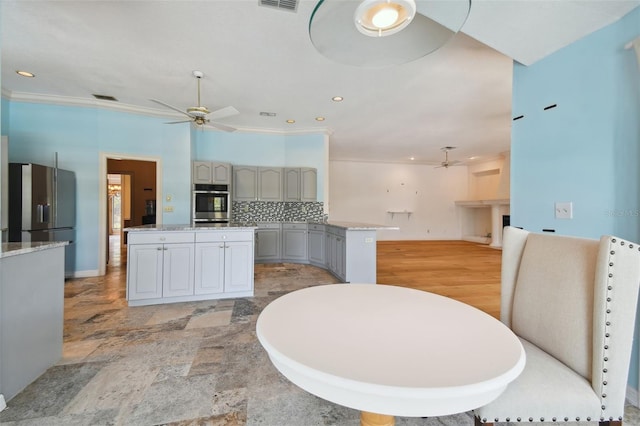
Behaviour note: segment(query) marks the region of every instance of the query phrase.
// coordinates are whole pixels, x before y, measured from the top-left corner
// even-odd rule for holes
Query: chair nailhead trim
[[[586,419],[587,421],[591,421],[591,417],[587,417]]]
[[[569,420],[567,416],[566,418],[565,416],[564,421],[568,421]]]
[[[554,423],[556,421],[556,417],[553,417],[552,420]]]
[[[517,420],[519,423],[521,421],[521,417],[518,417]]]

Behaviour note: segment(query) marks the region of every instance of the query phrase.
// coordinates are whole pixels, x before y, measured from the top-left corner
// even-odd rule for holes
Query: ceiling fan
[[[228,106],[211,112],[207,107],[201,105],[200,96],[200,82],[204,75],[202,71],[193,71],[193,75],[197,80],[197,106],[187,108],[186,111],[156,99],[150,99],[150,100],[180,113],[189,117],[189,119],[165,123],[168,124],[173,124],[189,122],[194,122],[197,126],[212,127],[225,131],[230,132],[237,130],[233,127],[212,121],[210,120],[217,120],[238,114],[238,110],[232,106]]]
[[[435,167],[438,168],[443,168],[441,167],[447,168],[451,166],[460,165],[462,165],[460,161],[455,160],[449,161],[448,156],[448,152],[452,150],[456,149],[456,147],[450,146],[446,146],[441,148],[442,152],[443,150],[445,154],[445,160],[440,164],[442,165]]]

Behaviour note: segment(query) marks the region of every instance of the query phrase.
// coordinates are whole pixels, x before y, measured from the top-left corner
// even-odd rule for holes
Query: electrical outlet
[[[171,213],[174,211],[174,207],[172,206],[165,206],[164,208],[164,212]]]
[[[558,219],[572,219],[572,202],[556,202],[555,205],[555,218]]]

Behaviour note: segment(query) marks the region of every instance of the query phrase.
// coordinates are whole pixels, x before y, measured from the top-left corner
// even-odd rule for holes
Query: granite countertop
[[[300,223],[315,224],[332,226],[342,228],[346,230],[398,230],[400,227],[394,226],[356,222],[338,221],[316,221],[311,220],[307,221],[261,221],[257,224],[266,223]]]
[[[164,232],[179,231],[191,231],[214,230],[255,230],[258,226],[254,223],[248,223],[244,222],[240,223],[236,222],[232,222],[228,223],[210,223],[212,224],[194,226],[189,224],[175,225],[177,224],[169,225],[159,224],[143,225],[125,228],[124,231],[130,232],[147,231],[160,231]]]
[[[68,241],[59,241],[55,242],[13,242],[0,244],[0,259],[7,257],[31,253],[37,251],[45,250],[68,245]]]

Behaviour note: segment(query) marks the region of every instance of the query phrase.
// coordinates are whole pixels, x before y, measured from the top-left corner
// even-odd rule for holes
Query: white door
[[[224,290],[224,243],[196,243],[195,276],[195,286],[194,293],[197,295],[222,293]]]
[[[163,249],[163,244],[147,244],[139,245],[136,244],[128,246],[127,300],[134,300],[160,298],[162,297]]]
[[[183,244],[165,244],[163,248],[164,257],[163,262],[163,288],[162,293],[163,297],[172,297],[193,295],[194,289],[194,247],[193,243],[185,243]]]

